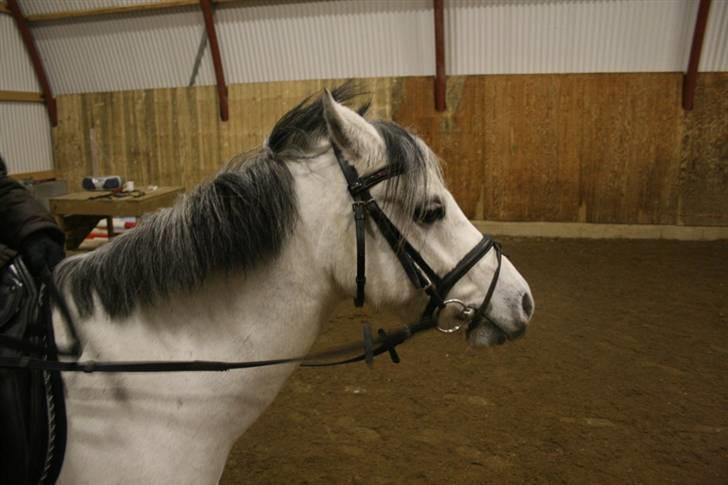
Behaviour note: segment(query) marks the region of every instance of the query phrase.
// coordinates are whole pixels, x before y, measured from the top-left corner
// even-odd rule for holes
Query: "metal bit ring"
[[[457,299],[449,299],[444,301],[442,305],[436,309],[433,315],[437,323],[435,328],[440,332],[448,334],[457,332],[469,323],[472,319],[475,313],[474,309],[466,304],[462,301]],[[462,309],[458,317],[459,322],[450,327],[442,326],[441,325],[438,319],[440,311],[448,305],[453,304],[460,306]]]

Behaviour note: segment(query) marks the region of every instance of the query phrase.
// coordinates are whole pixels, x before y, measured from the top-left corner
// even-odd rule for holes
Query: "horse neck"
[[[311,260],[305,243],[301,243],[294,232],[276,259],[244,274],[210,274],[198,289],[191,291],[180,291],[149,307],[138,309],[124,321],[108,319],[100,309],[87,321],[80,324],[84,344],[95,357],[175,359],[189,358],[192,349],[194,358],[207,359],[281,357],[280,352],[288,354],[305,352],[314,339],[320,324],[335,304],[332,297],[333,290],[323,269],[307,263]]]
[[[170,483],[211,483],[218,479],[231,445],[272,401],[295,366],[287,365],[214,374],[200,373],[140,375],[122,374],[100,375],[67,375],[69,430],[69,446],[63,477],[69,482],[103,480],[109,465],[102,456],[125,456],[124,461],[114,464],[127,476],[147,480],[155,476]],[[79,325],[84,343],[83,359],[110,360],[254,360],[298,356],[306,353],[313,342],[321,324],[336,304],[334,291],[323,269],[310,264],[310,244],[294,232],[276,260],[245,275],[211,276],[197,292],[175,295],[151,308],[141,309],[126,321],[111,321],[100,313]],[[86,437],[97,434],[117,438],[106,444],[108,453],[97,453],[98,441]],[[146,469],[139,463],[145,461],[145,453],[158,457]],[[196,461],[178,461],[183,456],[196,456]]]

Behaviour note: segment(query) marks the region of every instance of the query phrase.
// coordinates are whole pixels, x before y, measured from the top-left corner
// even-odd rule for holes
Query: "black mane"
[[[294,228],[298,218],[296,194],[293,188],[293,177],[285,163],[291,160],[310,157],[314,145],[327,135],[321,99],[308,98],[286,114],[276,123],[265,146],[256,151],[235,157],[215,178],[196,187],[173,206],[143,218],[139,226],[87,255],[68,258],[56,271],[57,280],[71,293],[81,317],[89,317],[94,311],[94,292],[107,314],[113,318],[127,317],[139,306],[150,305],[178,290],[192,290],[202,285],[209,274],[215,272],[247,271],[277,256]],[[388,192],[400,192],[408,212],[414,212],[415,195],[426,183],[426,153],[411,134],[394,123],[381,121],[372,123],[385,140],[389,163],[400,165],[407,175],[388,183]],[[348,83],[332,91],[334,98],[341,103],[348,103],[359,94]],[[368,102],[356,110],[363,115],[369,106]]]

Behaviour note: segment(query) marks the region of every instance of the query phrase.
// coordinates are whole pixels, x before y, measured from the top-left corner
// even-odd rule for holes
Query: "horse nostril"
[[[533,302],[532,298],[529,293],[524,293],[522,299],[522,306],[525,313],[528,318],[530,318],[532,314],[533,310]]]

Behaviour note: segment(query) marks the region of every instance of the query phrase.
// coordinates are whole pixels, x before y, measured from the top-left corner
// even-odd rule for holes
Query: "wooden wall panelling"
[[[693,110],[685,114],[686,127],[680,156],[679,175],[680,203],[678,208],[679,222],[688,225],[728,225],[728,73],[701,73],[697,86]]]
[[[694,111],[686,115],[680,110],[681,78],[679,73],[653,74],[608,74],[457,76],[448,78],[448,111],[438,114],[432,105],[431,78],[379,78],[362,81],[373,97],[370,117],[392,119],[415,130],[444,159],[448,184],[469,218],[505,221],[544,221],[667,224],[728,224],[728,185],[726,164],[728,140],[728,73],[704,74],[699,80]],[[118,93],[97,93],[59,97],[60,126],[54,129],[54,149],[59,171],[75,187],[82,176],[91,173],[91,127],[97,144],[102,172],[123,175],[141,184],[185,185],[188,189],[217,171],[230,157],[261,145],[277,119],[305,96],[338,85],[340,81],[308,81],[230,85],[230,122],[218,122],[215,87],[163,89]]]
[[[516,221],[520,220],[658,223],[672,223],[675,219],[676,184],[674,167],[679,151],[681,126],[678,108],[679,77],[671,74],[653,75],[590,75],[497,76],[470,76],[466,78],[461,103],[456,112],[439,115],[413,106],[423,89],[420,81],[407,79],[404,107],[395,117],[404,123],[418,125],[423,135],[450,163],[447,168],[448,179],[466,213],[475,218]],[[430,121],[439,121],[439,127],[433,130]],[[472,194],[480,194],[476,201]]]

